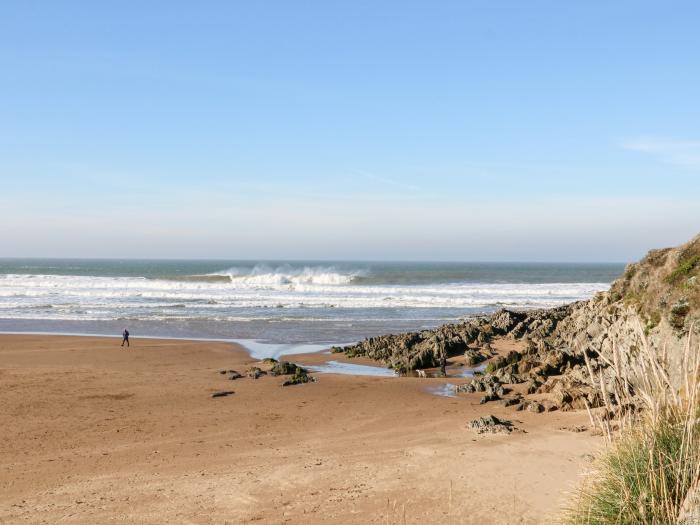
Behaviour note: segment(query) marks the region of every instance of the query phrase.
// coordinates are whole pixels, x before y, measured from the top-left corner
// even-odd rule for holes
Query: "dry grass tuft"
[[[615,348],[611,359],[605,359],[615,372],[615,379],[605,383],[590,372],[591,380],[600,385],[601,392],[607,401],[605,418],[589,412],[593,421],[602,428],[608,437],[609,445],[594,464],[594,470],[589,474],[576,495],[573,507],[565,512],[564,522],[577,525],[638,524],[683,524],[700,523],[698,502],[700,477],[700,344],[693,344],[689,334],[680,368],[672,373],[664,348],[653,348],[639,327],[642,343],[635,356],[621,356]]]

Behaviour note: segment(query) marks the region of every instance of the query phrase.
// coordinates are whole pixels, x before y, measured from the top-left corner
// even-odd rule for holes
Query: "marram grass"
[[[700,524],[699,512],[696,498],[700,474],[700,406],[698,402],[700,391],[700,347],[694,347],[688,342],[680,373],[673,383],[662,349],[653,349],[645,338],[642,350],[622,367],[620,356],[615,356],[616,378],[613,395],[624,401],[635,400],[643,408],[639,414],[620,414],[620,432],[611,436],[610,444],[594,463],[593,468],[574,497],[573,505],[565,513],[563,522],[572,525],[639,525],[643,524],[674,525]]]

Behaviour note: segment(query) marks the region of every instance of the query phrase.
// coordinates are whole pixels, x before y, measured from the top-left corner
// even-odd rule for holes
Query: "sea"
[[[351,343],[370,336],[429,328],[475,315],[486,314],[503,307],[525,309],[549,307],[587,298],[604,289],[623,272],[624,265],[611,263],[473,263],[433,262],[363,262],[162,260],[10,259],[0,259],[0,332],[34,332],[118,335],[127,327],[134,339],[140,336],[258,341],[263,344],[328,345]]]

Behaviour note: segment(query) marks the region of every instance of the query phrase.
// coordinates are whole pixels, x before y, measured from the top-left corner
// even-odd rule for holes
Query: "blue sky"
[[[41,2],[4,2],[0,19],[0,256],[42,256],[483,260],[629,261],[653,247],[678,244],[700,231],[700,5],[696,2],[497,2]]]

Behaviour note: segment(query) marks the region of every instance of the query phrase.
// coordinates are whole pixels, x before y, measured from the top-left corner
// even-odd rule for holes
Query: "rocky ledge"
[[[483,376],[469,386],[459,387],[485,393],[485,402],[501,399],[505,392],[503,384],[524,384],[526,394],[547,394],[557,408],[564,410],[597,407],[616,402],[604,388],[614,380],[610,364],[615,360],[632,361],[645,339],[658,348],[663,344],[669,360],[679,360],[683,353],[683,338],[690,331],[698,331],[700,306],[700,235],[681,247],[652,251],[639,262],[628,266],[622,277],[613,283],[609,291],[600,293],[588,301],[581,301],[555,308],[528,311],[500,310],[489,316],[471,318],[457,324],[447,324],[432,330],[369,338],[357,344],[333,349],[350,357],[363,356],[379,361],[401,373],[423,368],[444,367],[447,359],[462,355],[467,366],[491,358]],[[520,341],[522,350],[495,357],[490,343],[498,338],[508,338]]]

